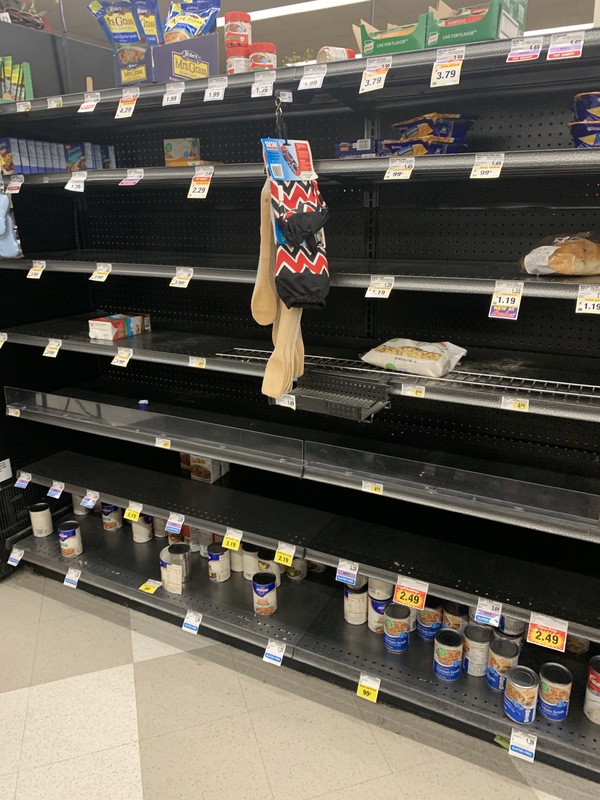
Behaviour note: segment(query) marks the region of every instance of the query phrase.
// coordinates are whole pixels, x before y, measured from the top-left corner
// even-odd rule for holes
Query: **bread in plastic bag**
[[[600,235],[592,232],[582,232],[574,234],[560,234],[543,239],[537,246],[521,259],[521,266],[524,271],[533,275],[548,275],[552,274],[569,275],[600,275]]]
[[[449,342],[442,342],[432,343],[396,338],[388,341],[367,352],[362,356],[362,360],[366,363],[396,372],[404,372],[427,377],[440,377],[451,371],[468,351]]]

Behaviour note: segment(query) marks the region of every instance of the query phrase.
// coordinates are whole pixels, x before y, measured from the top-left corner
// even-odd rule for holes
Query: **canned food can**
[[[366,576],[361,574],[357,574],[355,580],[354,588],[356,589],[360,589],[364,586],[368,586],[368,579]]]
[[[453,681],[458,679],[462,673],[463,639],[462,634],[456,630],[448,628],[442,628],[437,631],[435,635],[435,639],[433,663],[433,669],[434,673],[437,677],[447,681]]]
[[[102,513],[102,524],[105,531],[115,531],[121,529],[123,526],[123,520],[122,509],[118,506],[106,503],[101,503]]]
[[[167,555],[170,565],[179,566],[182,568],[182,583],[189,581],[191,574],[191,553],[189,545],[182,543],[177,543],[168,546],[167,551]]]
[[[252,40],[251,33],[251,17],[249,13],[238,11],[224,13],[224,41],[227,48],[233,43],[240,43],[246,45],[251,44]]]
[[[250,67],[249,48],[243,48],[241,47],[227,53],[226,64],[226,71],[227,75],[250,72]]]
[[[149,515],[143,515],[141,514],[136,522],[132,522],[131,525],[133,537],[133,541],[136,543],[145,543],[149,541],[153,538],[153,518]]]
[[[416,609],[412,608],[409,609],[410,613],[410,632],[412,632],[416,631],[417,625],[417,615],[418,613]]]
[[[463,669],[469,675],[476,677],[483,677],[487,674],[490,643],[492,639],[492,633],[489,627],[475,624],[468,624],[464,632],[463,655]]]
[[[275,575],[277,588],[281,583],[281,568],[279,563],[275,561],[275,551],[267,549],[260,549],[257,554],[258,558],[258,571],[267,571]]]
[[[504,691],[506,680],[506,675],[511,668],[517,665],[519,656],[519,647],[517,643],[506,639],[493,639],[489,647],[489,653],[487,671],[487,682],[490,687],[496,691]]]
[[[368,592],[369,596],[377,600],[384,600],[393,596],[394,592],[394,583],[369,577],[368,580]]]
[[[258,555],[259,548],[256,546],[245,542],[242,546],[243,568],[243,578],[252,581],[254,574],[259,571],[258,562]]]
[[[243,553],[240,547],[238,550],[230,550],[230,563],[231,571],[238,573],[243,572]]]
[[[249,50],[250,70],[255,71],[276,69],[277,65],[277,49],[275,43],[265,42],[259,42],[249,45]]]
[[[51,535],[54,529],[52,517],[48,503],[41,502],[33,505],[29,508],[29,512],[33,535],[35,537],[42,538]]]
[[[165,528],[168,521],[167,518],[155,517],[153,519],[153,533],[155,538],[165,538],[169,535]]]
[[[442,601],[435,597],[427,596],[425,608],[417,611],[417,621],[416,626],[418,635],[422,638],[431,641],[433,641],[437,632],[442,627],[442,614],[443,616]]]
[[[524,643],[524,638],[523,634],[508,634],[496,628],[492,628],[493,635],[494,639],[499,640],[505,640],[510,641],[516,644],[519,649],[519,653],[521,653],[523,649]]]
[[[91,512],[93,510],[81,505],[81,501],[84,499],[84,495],[77,495],[73,494],[72,497],[73,514],[77,516],[85,516],[91,513]]]
[[[448,601],[444,603],[443,607],[442,624],[442,628],[455,629],[462,633],[468,624],[469,614],[469,610],[468,606]]]
[[[307,577],[308,569],[306,560],[302,558],[293,558],[292,565],[286,568],[286,573],[290,580],[301,580]]]
[[[383,634],[384,630],[384,611],[386,607],[392,600],[392,594],[389,597],[383,600],[379,600],[369,596],[368,599],[368,628],[375,633],[379,634]]]
[[[590,643],[588,639],[571,634],[567,634],[566,645],[566,651],[578,655],[584,654],[589,651]]]
[[[344,618],[347,623],[354,625],[360,625],[367,622],[368,612],[368,601],[367,586],[365,585],[359,588],[351,587],[344,584]]]
[[[61,555],[66,558],[71,558],[80,555],[83,551],[81,533],[78,521],[70,520],[59,525],[58,529],[58,533]]]
[[[221,544],[213,543],[208,546],[208,572],[210,580],[214,582],[224,582],[229,579],[231,575],[230,558],[229,550],[224,548]]]
[[[541,716],[548,720],[559,721],[566,719],[568,712],[573,680],[571,672],[565,667],[558,663],[546,663],[540,669],[539,678],[540,676],[538,707]]]
[[[256,573],[252,578],[253,600],[254,612],[260,615],[271,615],[277,610],[276,577],[272,572],[262,571]]]
[[[505,615],[501,615],[499,625],[499,630],[510,636],[522,636],[526,630],[527,624],[521,620]]]
[[[600,725],[600,656],[597,655],[592,658],[589,665],[583,711],[591,722]]]
[[[506,676],[506,683],[504,691],[504,712],[513,721],[520,724],[530,724],[535,720],[539,683],[539,677],[532,669],[522,666],[515,666],[510,668]]]
[[[326,565],[321,563],[310,561],[307,561],[308,572],[316,574],[325,572],[326,568]]]
[[[201,557],[208,559],[208,546],[213,543],[214,537],[212,533],[205,531],[200,531],[199,536],[199,549],[198,551]]]
[[[384,647],[391,653],[403,652],[408,648],[411,610],[406,606],[398,604],[392,602],[385,606],[384,611]]]
[[[332,46],[325,46],[320,49],[317,54],[317,63],[327,63],[335,61],[355,59],[355,51],[349,48],[345,48]]]

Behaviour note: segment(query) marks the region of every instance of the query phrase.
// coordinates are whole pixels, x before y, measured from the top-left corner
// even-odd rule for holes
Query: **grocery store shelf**
[[[395,276],[394,290],[471,294],[493,294],[495,281],[517,279],[524,283],[523,296],[530,297],[576,300],[580,283],[600,285],[600,276],[588,278],[537,277],[524,274],[517,263],[441,261],[404,261],[356,259],[329,259],[331,286],[349,288],[368,288],[373,275]],[[13,269],[27,272],[35,260],[45,260],[45,272],[92,274],[98,263],[111,263],[111,276],[143,277],[171,279],[175,274],[177,267],[191,267],[195,270],[191,280],[225,283],[253,284],[256,276],[256,258],[251,256],[200,254],[192,256],[157,253],[135,253],[103,251],[74,251],[69,253],[49,254],[35,254],[32,258],[0,260],[0,269]]]
[[[123,532],[108,533],[103,531],[99,520],[89,516],[81,521],[84,551],[81,556],[70,559],[61,557],[58,542],[54,536],[41,539],[29,536],[18,543],[24,551],[23,561],[63,577],[70,566],[81,569],[78,587],[101,590],[127,603],[139,603],[155,613],[163,613],[180,626],[188,609],[202,614],[201,631],[218,633],[263,649],[271,637],[286,643],[284,664],[291,659],[337,676],[356,686],[362,671],[381,678],[380,695],[396,698],[445,717],[448,723],[457,722],[477,727],[493,734],[509,736],[513,724],[502,713],[502,698],[488,687],[485,680],[464,676],[452,684],[439,680],[432,674],[432,645],[412,634],[408,650],[403,655],[393,655],[384,651],[382,637],[370,632],[366,625],[352,626],[343,621],[342,588],[327,584],[327,576],[292,582],[284,578],[278,592],[278,610],[268,618],[256,616],[252,611],[251,584],[235,572],[227,583],[215,584],[209,581],[205,562],[195,553],[192,558],[192,577],[180,596],[167,593],[161,586],[153,596],[140,591],[139,587],[146,579],[159,577],[158,556],[165,540],[156,540],[140,545]],[[558,759],[567,767],[573,765],[600,773],[600,749],[596,728],[581,712],[587,658],[557,657],[574,672],[575,682],[568,719],[560,724],[539,720],[527,728],[538,736],[537,752]],[[520,661],[535,668],[550,658],[558,658],[542,648],[527,646]]]

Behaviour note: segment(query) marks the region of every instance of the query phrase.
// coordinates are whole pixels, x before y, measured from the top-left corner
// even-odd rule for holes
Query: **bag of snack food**
[[[467,351],[449,342],[428,343],[399,338],[388,341],[365,353],[361,358],[366,363],[396,372],[404,372],[429,377],[441,377],[454,368]]]
[[[88,9],[97,19],[119,62],[122,83],[141,81],[146,79],[146,69],[140,64],[145,60],[146,44],[142,30],[133,5],[129,0],[117,0],[109,2],[105,0],[93,0],[88,5]]]
[[[574,234],[561,234],[543,239],[537,246],[521,259],[521,268],[529,274],[538,275],[560,274],[565,275],[600,275],[600,235],[592,232],[581,232]]]
[[[164,44],[164,35],[160,17],[159,4],[158,0],[132,0],[137,17],[147,44],[153,46],[160,44]]]
[[[190,2],[184,1],[182,2],[172,2],[165,22],[164,31],[165,43],[171,43],[197,37],[201,35],[212,33],[216,30],[216,19],[220,9],[220,0],[194,0]]]

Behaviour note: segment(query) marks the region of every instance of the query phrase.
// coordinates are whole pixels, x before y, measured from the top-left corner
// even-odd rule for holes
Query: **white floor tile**
[[[29,688],[2,693],[0,695],[0,775],[7,775],[17,771],[25,727]]]
[[[410,800],[430,800],[437,797],[442,797],[446,800],[465,800],[465,798],[477,798],[477,800],[538,800],[531,788],[519,780],[511,780],[495,773],[452,758],[457,764],[448,768],[445,761],[435,761],[405,770],[402,774],[402,790]],[[505,752],[504,757],[509,757]]]
[[[27,568],[19,567],[10,577],[0,583],[0,607],[10,609],[8,614],[3,614],[0,620],[0,632],[2,632],[5,625],[15,626],[34,625],[38,623],[40,619],[44,587],[44,578],[32,572]]]
[[[133,664],[57,681],[31,688],[23,742],[20,770],[31,769],[42,765],[64,760],[66,756],[77,757],[137,741],[138,736],[133,669]]]
[[[401,791],[402,777],[396,774],[392,774],[361,783],[351,787],[348,787],[323,794],[316,795],[309,800],[408,800],[408,797]],[[315,790],[318,788],[315,784]]]
[[[198,649],[214,645],[215,641],[201,635],[202,634],[193,635],[185,632],[178,626],[130,609],[130,620],[133,661],[136,663],[160,657]]]
[[[17,781],[17,774],[15,771],[14,773],[5,775],[0,775],[0,800],[15,800]]]
[[[0,697],[2,693],[29,687],[31,683],[39,625],[12,625],[8,628],[6,621],[0,628],[0,677]]]

